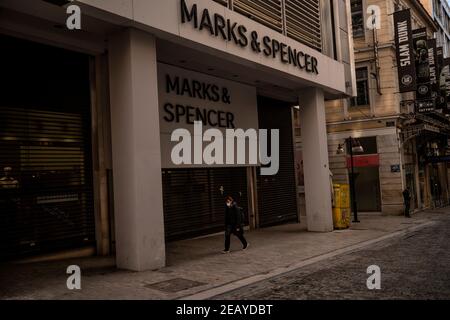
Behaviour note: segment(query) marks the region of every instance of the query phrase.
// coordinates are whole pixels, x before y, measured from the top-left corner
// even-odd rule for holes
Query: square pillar
[[[111,120],[114,192],[116,248],[116,263],[118,268],[139,271],[159,269],[165,265],[165,246],[162,192],[161,161],[158,101],[157,60],[155,41],[154,37],[141,31],[128,29],[110,37],[109,56]]]
[[[332,192],[330,177],[327,132],[326,123],[324,95],[322,89],[313,88],[309,88],[299,93],[300,117],[302,136],[304,171],[306,208],[307,225],[308,231],[319,232],[329,232],[333,231],[332,205],[331,191]]]

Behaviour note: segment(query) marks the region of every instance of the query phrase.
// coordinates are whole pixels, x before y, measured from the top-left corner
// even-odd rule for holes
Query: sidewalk
[[[426,211],[418,214],[411,219],[400,217],[373,215],[364,215],[360,216],[361,223],[353,225],[351,229],[329,233],[309,233],[294,224],[253,231],[246,234],[251,247],[246,251],[241,251],[239,241],[234,238],[232,242],[232,254],[224,255],[220,252],[223,246],[223,235],[170,243],[167,249],[168,266],[160,270],[137,273],[115,269],[113,257],[95,257],[43,263],[0,265],[0,299],[156,299],[209,298],[216,292],[223,292],[291,269],[345,252],[355,250],[379,239],[400,232],[406,232],[425,227],[444,214],[450,213],[450,208]],[[71,291],[66,288],[66,267],[73,264],[80,265],[82,272],[82,290]]]

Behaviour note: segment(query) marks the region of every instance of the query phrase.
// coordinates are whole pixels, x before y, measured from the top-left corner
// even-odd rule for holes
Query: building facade
[[[0,165],[3,169],[1,196],[2,214],[2,261],[84,247],[82,253],[115,254],[118,268],[134,270],[156,269],[165,266],[165,243],[169,241],[213,233],[221,230],[224,216],[224,197],[231,194],[246,211],[249,227],[256,228],[300,220],[296,186],[292,122],[293,106],[300,106],[304,153],[305,223],[310,231],[327,232],[333,230],[325,113],[325,100],[352,96],[355,88],[351,37],[350,2],[342,0],[324,1],[195,0],[63,1],[1,1],[0,37],[5,49],[1,52],[2,86],[6,93],[0,106]],[[202,134],[194,124],[200,124],[218,134],[223,134],[229,129],[279,129],[279,168],[273,176],[261,175],[264,165],[196,159],[197,152],[180,166],[174,159],[174,131],[181,130],[183,138],[192,137],[203,148]],[[69,20],[77,22],[77,13],[81,13],[80,28],[69,28]]]
[[[450,6],[447,0],[421,0],[420,1],[427,10],[429,14],[433,17],[437,25],[438,29],[435,34],[435,38],[437,39],[437,43],[439,47],[443,47],[445,57],[450,57]]]
[[[398,68],[395,42],[394,13],[408,8],[411,16],[410,20],[413,31],[425,27],[426,38],[432,39],[437,31],[436,24],[423,5],[417,1],[351,0],[352,12],[356,78],[357,84],[357,98],[327,102],[327,121],[330,165],[335,183],[349,183],[350,158],[348,154],[337,154],[336,150],[345,144],[345,140],[350,137],[363,147],[364,151],[354,157],[356,196],[359,212],[365,212],[398,215],[404,212],[403,191],[408,188],[412,196],[412,209],[416,210],[442,204],[448,201],[448,184],[446,163],[432,164],[418,154],[427,154],[432,148],[439,149],[441,154],[445,152],[449,121],[441,109],[425,115],[416,113],[416,99],[415,92],[401,92],[398,77]],[[371,21],[374,14],[379,14],[380,20],[377,28],[368,28],[367,21]]]

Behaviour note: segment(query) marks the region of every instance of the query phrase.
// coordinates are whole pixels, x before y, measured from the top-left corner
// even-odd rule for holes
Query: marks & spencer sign
[[[185,0],[180,0],[181,8],[181,24],[190,24],[193,28],[199,32],[209,33],[212,36],[239,47],[246,48],[250,47],[253,52],[271,59],[276,59],[284,64],[293,66],[304,72],[314,75],[319,75],[319,64],[318,59],[314,56],[285,43],[277,40],[266,35],[260,35],[257,31],[248,29],[245,25],[224,17],[223,15],[217,13],[211,14],[207,8],[202,9],[196,4],[188,5]]]
[[[246,130],[251,129],[258,129],[257,97],[256,88],[246,85],[218,78],[204,74],[164,64],[158,63],[158,88],[160,135],[163,168],[174,168],[211,167],[208,165],[192,162],[192,164],[174,164],[171,156],[174,149],[179,143],[172,141],[173,133],[181,129],[185,132],[184,135],[193,137],[193,141],[200,135],[207,135],[207,131],[211,129],[218,134],[221,133],[225,138],[227,131],[238,129]],[[230,139],[224,138],[224,145],[223,154],[228,155],[225,148]],[[199,122],[202,126],[202,132],[197,132],[195,126]],[[208,142],[202,141],[200,147],[202,149],[207,146]],[[259,142],[246,139],[254,144]],[[196,154],[193,148],[191,154]],[[224,164],[216,166],[227,166]],[[208,136],[204,139],[209,140]]]

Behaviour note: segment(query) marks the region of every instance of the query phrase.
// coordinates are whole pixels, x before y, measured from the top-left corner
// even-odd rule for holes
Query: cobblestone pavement
[[[339,256],[339,252],[353,252],[352,247],[365,247],[366,242],[378,243],[378,239],[395,234],[411,234],[450,215],[450,208],[443,208],[439,210],[429,210],[415,214],[411,220],[400,216],[360,215],[361,223],[353,225],[350,229],[326,233],[317,233],[307,232],[302,225],[294,224],[250,231],[246,235],[251,244],[249,250],[242,251],[238,240],[233,238],[231,255],[223,255],[220,251],[223,247],[223,234],[181,241],[168,244],[167,251],[167,267],[153,271],[137,272],[115,269],[115,257],[89,257],[27,263],[15,262],[0,264],[0,299],[170,299],[188,298],[199,294],[203,300],[235,288],[239,288],[290,270],[297,270],[297,265],[314,265],[310,260],[323,261],[329,256]],[[360,286],[365,283],[365,269],[360,271],[360,266],[354,266],[354,274],[347,274],[340,271],[341,265],[337,265],[334,270],[329,263],[312,269],[302,269],[303,277],[314,279],[322,277],[329,271],[329,278],[338,281],[344,276],[357,281]],[[294,283],[293,292],[303,292],[298,298],[315,298],[314,293],[326,292],[321,287],[329,286],[328,280],[308,282],[300,291],[295,288],[295,281],[302,280],[301,275],[285,279]],[[66,283],[68,277],[66,270],[69,265],[78,265],[82,271],[81,290],[68,290]],[[271,282],[267,282],[253,293],[262,292],[257,298],[272,297],[276,298],[276,281],[272,293],[260,289],[268,289]],[[367,266],[376,262],[361,256],[361,252],[350,255],[345,259],[357,257]],[[342,284],[337,283],[327,297],[333,298],[340,292]],[[382,264],[382,272],[388,272]],[[438,233],[432,237],[440,237]],[[383,279],[387,281],[386,273]],[[284,298],[282,292],[279,298]],[[246,295],[253,298],[251,294]]]
[[[304,268],[215,297],[214,299],[254,299],[259,300],[272,299],[276,300],[283,299],[288,300],[301,299],[405,299],[409,300],[420,299],[450,299],[450,218],[446,216],[440,218],[438,223],[405,236],[392,239],[362,250],[317,263]],[[378,265],[381,269],[381,290],[370,291],[367,287],[366,282],[368,278],[367,268],[372,265]]]

